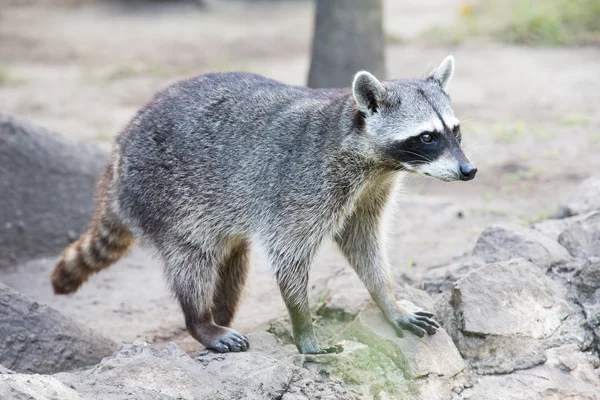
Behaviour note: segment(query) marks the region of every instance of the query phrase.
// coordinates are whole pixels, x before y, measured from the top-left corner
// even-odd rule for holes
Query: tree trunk
[[[312,56],[308,80],[308,86],[313,88],[334,87],[349,87],[355,73],[361,70],[367,70],[373,74],[379,79],[385,79],[385,66],[382,5],[382,0],[316,0],[315,29],[312,45]]]

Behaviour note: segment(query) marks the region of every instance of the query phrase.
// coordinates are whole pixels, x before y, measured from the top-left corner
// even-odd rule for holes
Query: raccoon
[[[439,326],[431,312],[403,309],[392,296],[384,243],[384,213],[402,173],[418,173],[445,181],[472,180],[478,171],[461,150],[460,122],[454,115],[447,87],[454,70],[454,59],[450,56],[424,78],[380,81],[367,71],[357,72],[350,89],[311,89],[288,85],[250,73],[210,73],[178,82],[159,93],[134,118],[116,140],[112,158],[99,185],[97,211],[90,229],[64,252],[51,277],[55,294],[74,293],[90,276],[115,262],[131,247],[135,238],[154,249],[164,262],[165,275],[183,311],[189,334],[208,348],[221,352],[246,351],[250,345],[246,336],[230,328],[247,277],[250,247],[259,247],[267,255],[292,322],[294,340],[300,353],[325,353],[342,351],[339,346],[320,347],[315,339],[307,293],[309,270],[316,252],[326,238],[334,240],[389,321],[401,336],[405,330],[417,335],[434,334]]]

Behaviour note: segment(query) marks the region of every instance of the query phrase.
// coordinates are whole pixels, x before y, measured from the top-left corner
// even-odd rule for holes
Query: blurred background
[[[291,84],[316,86],[349,86],[354,72],[366,68],[382,79],[421,77],[450,53],[456,58],[456,71],[449,88],[457,117],[462,121],[464,146],[480,170],[475,181],[446,184],[412,176],[408,178],[391,228],[390,255],[395,277],[417,286],[429,269],[469,253],[480,232],[490,223],[509,222],[526,226],[551,216],[579,182],[598,172],[600,161],[600,0],[501,0],[477,1],[437,0],[329,0],[262,1],[240,0],[164,1],[64,0],[0,0],[0,111],[41,126],[73,140],[109,150],[111,141],[152,94],[179,79],[210,71],[250,71]],[[196,345],[185,333],[180,312],[167,292],[158,263],[142,251],[97,276],[71,298],[53,297],[47,278],[61,248],[86,227],[75,226],[50,249],[34,254],[51,258],[38,262],[8,251],[0,255],[10,267],[0,269],[0,280],[37,300],[47,303],[117,341],[147,340],[156,344],[172,340],[192,350]],[[258,328],[285,311],[275,284],[259,257],[236,327],[246,332]],[[329,245],[323,250],[313,270],[315,281],[330,275],[345,263]],[[0,222],[4,234],[24,242],[37,226],[19,227],[12,219]],[[77,194],[73,193],[60,202],[67,216]],[[44,198],[42,191],[30,190],[21,199]],[[22,180],[13,184],[26,186],[32,183]]]

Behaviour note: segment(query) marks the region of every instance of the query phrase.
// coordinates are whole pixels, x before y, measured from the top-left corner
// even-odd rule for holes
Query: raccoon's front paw
[[[426,333],[430,335],[434,335],[440,326],[434,319],[434,314],[424,311],[416,311],[412,312],[403,312],[402,315],[394,317],[390,321],[396,330],[399,337],[404,337],[404,333],[403,330],[407,330],[420,337],[424,337]]]

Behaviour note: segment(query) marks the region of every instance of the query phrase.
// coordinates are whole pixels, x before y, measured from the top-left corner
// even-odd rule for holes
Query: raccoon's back
[[[318,155],[322,139],[308,133],[315,120],[305,109],[314,108],[330,94],[326,92],[290,86],[256,75],[240,73],[204,75],[180,82],[159,93],[147,106],[143,108],[117,140],[120,162],[118,200],[125,216],[145,231],[172,226],[182,220],[212,222],[226,228],[228,224],[249,226],[253,219],[261,219],[278,200],[272,197],[286,197],[286,181],[293,180],[293,175],[304,174],[300,179],[311,180],[306,171],[318,170]]]

